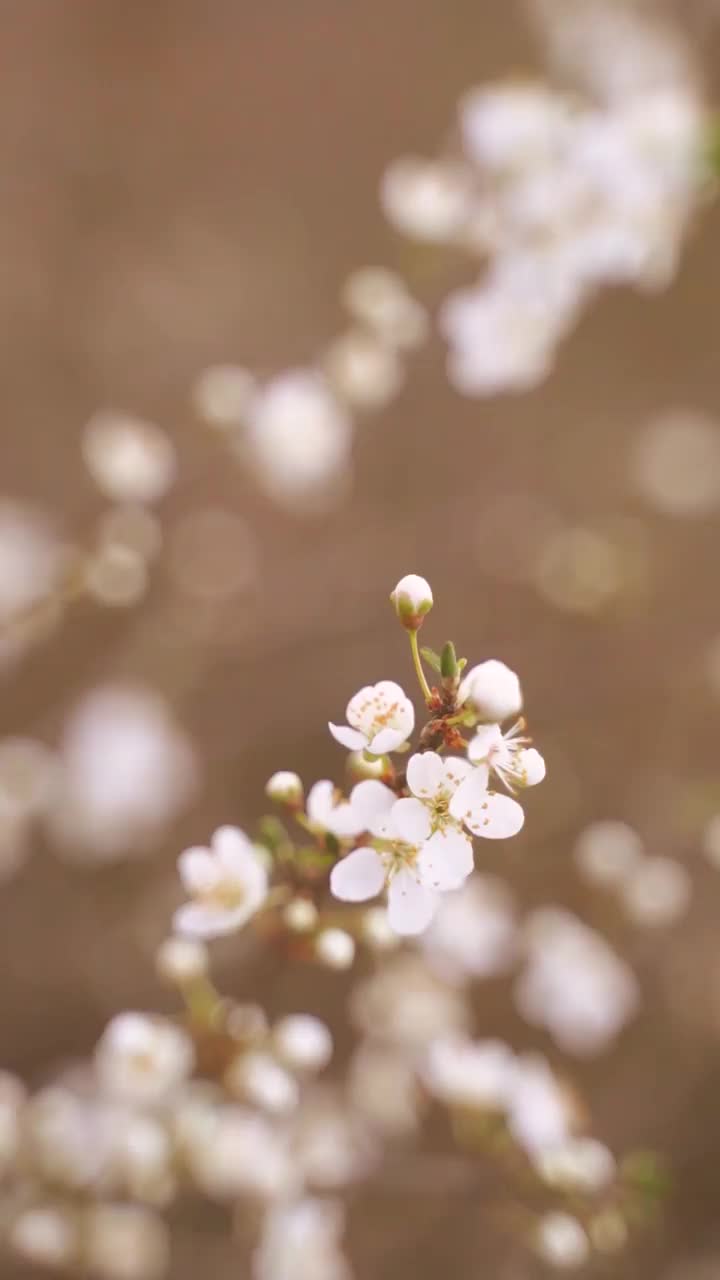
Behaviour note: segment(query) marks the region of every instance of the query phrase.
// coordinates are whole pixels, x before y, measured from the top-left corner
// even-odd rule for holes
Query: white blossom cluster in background
[[[648,1157],[619,1159],[587,1130],[585,1111],[575,1091],[547,1058],[474,1033],[472,984],[511,973],[521,1014],[571,1053],[598,1053],[636,1012],[637,980],[599,935],[558,907],[533,912],[524,922],[499,873],[501,842],[520,832],[525,817],[517,797],[544,779],[544,760],[527,735],[520,682],[509,666],[493,658],[467,668],[449,641],[439,653],[418,646],[418,633],[434,603],[426,579],[408,574],[392,591],[392,605],[407,635],[424,706],[423,720],[400,685],[387,679],[362,687],[329,732],[347,754],[348,791],[323,778],[306,792],[297,773],[282,769],[269,778],[267,792],[283,816],[263,819],[256,839],[233,826],[220,827],[208,844],[183,850],[177,865],[185,897],[156,956],[157,976],[181,996],[186,1010],[178,1019],[129,1009],[108,1022],[90,1062],[71,1063],[33,1095],[11,1074],[0,1075],[0,1136],[4,1237],[10,1251],[29,1262],[121,1280],[157,1280],[168,1272],[171,1240],[163,1212],[189,1193],[233,1209],[251,1231],[253,1280],[349,1280],[352,1273],[343,1243],[347,1189],[373,1180],[394,1144],[420,1141],[425,1123],[439,1110],[470,1181],[488,1161],[510,1204],[518,1171],[557,1207],[530,1215],[526,1245],[561,1267],[622,1249],[643,1199]],[[58,790],[73,839],[99,845],[103,858],[117,853],[106,832],[151,832],[167,821],[188,763],[161,710],[127,691],[106,689],[94,693],[69,724],[59,762],[34,760],[32,743],[15,743],[14,766],[29,821]],[[293,961],[336,970],[356,970],[347,1010],[355,1039],[345,1072],[334,1067],[334,1033],[319,1012],[299,1009],[269,1018],[260,1006],[226,997],[212,984],[209,942],[254,925]],[[93,761],[112,759],[112,787],[101,786]],[[413,1158],[433,1176],[433,1155],[418,1147]],[[495,873],[474,871],[479,848]]]
[[[477,284],[450,295],[440,311],[440,326],[448,344],[448,376],[461,394],[483,396],[532,388],[549,374],[557,348],[597,289],[624,283],[650,290],[665,287],[673,276],[685,234],[704,191],[703,155],[708,121],[694,67],[680,34],[641,6],[575,2],[537,5],[560,74],[560,86],[541,80],[507,81],[470,90],[460,102],[458,116],[459,150],[438,159],[401,158],[385,172],[381,193],[385,213],[400,231],[414,238],[468,249],[482,258],[483,268]]]
[[[42,829],[65,861],[97,865],[149,852],[196,795],[199,770],[194,748],[164,698],[149,688],[135,684],[104,684],[85,693],[69,711],[58,746],[54,749],[36,739],[23,737],[0,738],[0,879],[10,877],[26,859],[36,834]]]
[[[469,90],[459,102],[455,143],[436,159],[403,155],[389,164],[380,183],[381,204],[389,222],[405,237],[482,260],[482,272],[474,284],[450,294],[439,309],[438,325],[448,345],[447,375],[458,392],[474,397],[529,390],[548,376],[558,347],[599,289],[623,284],[651,291],[665,287],[674,275],[683,241],[707,187],[706,142],[710,126],[698,74],[683,33],[645,3],[614,4],[604,0],[537,1],[530,6],[544,40],[552,78],[507,80]],[[358,413],[383,408],[397,396],[405,382],[405,356],[431,333],[431,317],[397,274],[384,267],[367,267],[350,274],[341,295],[349,316],[349,327],[330,342],[315,366],[286,370],[263,384],[241,365],[208,367],[197,379],[193,397],[200,417],[223,436],[271,499],[300,512],[322,512],[344,500],[351,480],[353,421]],[[658,502],[699,504],[715,497],[710,468],[688,464],[684,497],[658,495]],[[667,482],[642,461],[641,483],[656,491]]]

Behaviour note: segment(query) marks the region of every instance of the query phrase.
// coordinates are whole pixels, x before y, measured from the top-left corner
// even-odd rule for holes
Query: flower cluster
[[[600,938],[568,914],[546,908],[522,922],[503,881],[474,871],[476,841],[507,839],[521,830],[525,815],[517,797],[545,777],[544,760],[527,736],[520,682],[509,666],[493,658],[467,668],[450,641],[438,652],[418,646],[418,634],[433,606],[433,593],[424,578],[407,574],[390,594],[395,613],[407,636],[425,715],[393,679],[365,685],[347,704],[344,724],[329,723],[331,737],[347,751],[348,788],[321,778],[306,791],[298,773],[280,769],[265,787],[282,816],[265,816],[253,837],[228,824],[215,831],[208,845],[183,850],[177,865],[187,900],[175,909],[172,934],[156,950],[157,976],[184,999],[185,1016],[177,1019],[129,1010],[110,1019],[89,1063],[72,1066],[30,1098],[15,1077],[0,1075],[0,1170],[12,1192],[4,1236],[14,1254],[32,1264],[88,1271],[111,1280],[158,1280],[168,1271],[169,1235],[162,1211],[189,1193],[248,1214],[254,1280],[351,1279],[342,1243],[345,1189],[379,1171],[386,1146],[420,1131],[427,1115],[442,1109],[454,1147],[472,1180],[481,1161],[490,1161],[511,1200],[516,1173],[559,1206],[529,1220],[528,1244],[564,1267],[623,1244],[641,1192],[607,1147],[589,1134],[576,1095],[540,1054],[519,1052],[503,1041],[473,1039],[470,983],[517,968],[516,1001],[527,1021],[545,1026],[561,1046],[578,1053],[599,1051],[633,1013],[639,995],[634,978]],[[357,1037],[344,1078],[333,1069],[334,1035],[319,1012],[287,1012],[270,1019],[261,1006],[220,995],[210,977],[208,942],[251,926],[295,961],[348,970],[362,949],[380,960],[352,986],[347,1012]],[[151,820],[155,755],[148,750],[140,757],[149,779],[132,772],[113,813],[138,792]],[[418,1158],[431,1181],[437,1177],[430,1154]],[[42,788],[33,787],[27,803],[41,807]]]
[[[464,677],[452,645],[446,645],[441,659],[429,654],[441,677],[439,688],[431,690],[424,675],[416,635],[434,601],[429,584],[417,575],[406,575],[390,595],[398,617],[409,634],[429,718],[420,736],[421,750],[414,752],[401,770],[391,757],[407,752],[415,726],[415,706],[398,683],[387,679],[362,688],[346,705],[346,725],[329,724],[333,738],[355,755],[357,770],[377,768],[381,776],[361,778],[346,797],[328,779],[315,783],[304,800],[302,784],[297,774],[281,770],[268,781],[267,790],[315,839],[318,853],[333,856],[328,885],[334,897],[345,903],[363,903],[387,891],[387,916],[391,929],[400,936],[424,932],[435,914],[441,894],[459,889],[474,870],[473,838],[505,839],[521,831],[525,813],[513,795],[494,790],[496,782],[512,793],[541,781],[546,770],[540,753],[528,745],[522,718],[504,730],[503,723],[518,716],[523,704],[518,677],[504,663],[491,659],[471,668]],[[209,937],[237,930],[265,902],[269,888],[266,857],[242,832],[226,826],[214,834],[210,849],[189,848],[180,857],[180,874],[192,901],[176,913],[176,929],[186,935]],[[462,731],[475,730],[468,741]]]

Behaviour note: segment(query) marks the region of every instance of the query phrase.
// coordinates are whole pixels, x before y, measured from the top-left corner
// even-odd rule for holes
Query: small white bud
[[[265,787],[265,793],[268,798],[278,803],[295,805],[303,802],[303,785],[301,779],[296,773],[289,771],[278,771],[271,776]]]
[[[319,1071],[328,1063],[332,1055],[333,1047],[332,1037],[327,1025],[315,1016],[304,1014],[287,1015],[278,1021],[273,1030],[273,1041],[276,1052],[290,1069],[298,1071]]]
[[[355,954],[355,944],[351,935],[342,929],[328,928],[319,933],[315,945],[317,957],[328,967],[338,969],[346,969],[352,966]]]
[[[390,596],[399,619],[406,629],[414,631],[419,629],[425,616],[433,606],[433,596],[429,583],[423,578],[414,574],[404,575],[397,584]]]
[[[461,703],[469,700],[482,720],[491,723],[500,723],[518,714],[522,707],[522,695],[518,676],[501,661],[491,659],[472,668],[460,684],[459,697]]]
[[[369,779],[382,779],[388,766],[387,757],[379,756],[369,759],[363,750],[350,752],[347,758],[346,768],[349,776],[353,782]]]
[[[155,956],[156,971],[162,980],[174,986],[182,986],[202,978],[206,975],[209,965],[208,949],[201,940],[179,937],[170,937],[161,944]]]
[[[538,1250],[543,1259],[555,1267],[572,1269],[580,1266],[587,1261],[590,1251],[589,1241],[582,1225],[575,1217],[563,1212],[552,1212],[543,1216],[538,1226],[537,1237]]]
[[[303,897],[298,897],[291,900],[287,905],[283,913],[283,918],[286,926],[294,932],[299,933],[310,932],[316,925],[318,918],[318,913],[317,909],[312,901]]]

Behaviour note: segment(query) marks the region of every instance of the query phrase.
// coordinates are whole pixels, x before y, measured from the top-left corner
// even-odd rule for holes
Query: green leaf
[[[425,662],[437,673],[441,674],[441,658],[434,650],[428,647],[420,647],[420,653]]]

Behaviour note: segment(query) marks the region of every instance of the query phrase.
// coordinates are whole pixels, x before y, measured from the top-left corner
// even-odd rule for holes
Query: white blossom
[[[334,895],[344,901],[365,901],[377,895],[388,885],[388,917],[391,927],[399,934],[421,933],[431,919],[437,904],[437,890],[457,888],[473,869],[472,842],[459,830],[439,830],[433,834],[430,815],[420,801],[416,812],[412,807],[413,801],[399,800],[389,788],[374,779],[357,784],[351,794],[351,805],[362,820],[363,827],[374,835],[381,847],[361,846],[334,865],[329,885]]]
[[[114,1097],[141,1103],[149,1103],[161,1100],[178,1087],[190,1073],[195,1058],[192,1043],[184,1031],[163,1019],[139,1013],[128,1012],[116,1016],[107,1026],[96,1048],[95,1061],[101,1087]]]
[[[262,906],[267,894],[267,870],[259,854],[245,834],[235,827],[226,826],[218,829],[212,837],[210,848],[192,847],[181,854],[178,863],[181,879],[192,900],[175,913],[174,926],[180,934],[209,938],[236,931]]]
[[[524,170],[530,167],[545,165],[559,154],[567,140],[571,124],[571,114],[568,103],[564,99],[541,84],[529,82],[507,82],[473,90],[465,96],[460,105],[460,121],[464,143],[471,157],[482,166],[501,172]]]
[[[452,1035],[465,1032],[468,1024],[468,1009],[464,996],[434,975],[417,953],[400,952],[384,961],[374,974],[356,985],[351,995],[350,1010],[353,1023],[358,1029],[378,1042],[414,1051],[424,1049],[429,1039],[446,1033]]]
[[[461,703],[469,701],[482,720],[491,723],[501,723],[512,717],[517,716],[522,708],[522,695],[518,676],[501,661],[490,659],[470,669],[462,680],[459,691],[459,699]]]
[[[422,938],[423,950],[430,968],[447,981],[458,984],[470,978],[484,978],[507,970],[516,956],[517,920],[510,891],[501,881],[474,873],[459,891],[443,896],[438,910]]]
[[[246,443],[258,480],[272,497],[285,502],[303,501],[336,486],[348,467],[352,437],[351,423],[320,373],[309,369],[294,369],[277,376],[253,396],[248,406]]]
[[[285,1064],[293,1070],[304,1072],[321,1070],[329,1061],[332,1055],[333,1043],[332,1034],[325,1023],[312,1014],[288,1014],[279,1020],[273,1028],[272,1038],[275,1051]]]
[[[452,856],[451,850],[460,856],[458,837],[467,843],[467,838],[462,831],[463,823],[474,835],[492,839],[510,838],[520,830],[524,821],[523,810],[515,800],[487,790],[487,770],[475,767],[467,761],[455,758],[444,759],[434,752],[413,754],[408,763],[406,777],[411,796],[397,801],[392,813],[395,822],[401,821],[404,829],[420,840],[426,840],[425,857],[429,860],[428,846],[432,841],[434,860]]]
[[[580,872],[590,883],[605,887],[619,887],[643,857],[643,845],[639,834],[626,823],[611,819],[603,819],[590,824],[582,830],[575,845],[574,856]]]
[[[639,1003],[639,988],[632,971],[612,950],[603,938],[568,912],[558,909],[542,909],[532,914],[527,925],[528,962],[515,987],[516,1000],[521,1013],[529,1022],[546,1027],[559,1045],[568,1052],[580,1055],[596,1054],[610,1043],[635,1012]]]
[[[415,574],[409,574],[402,577],[393,590],[390,597],[395,607],[398,616],[405,626],[411,629],[417,629],[423,617],[429,612],[433,605],[433,597],[431,588],[427,580]]]
[[[496,1040],[478,1041],[447,1037],[434,1039],[429,1046],[420,1069],[424,1084],[433,1095],[450,1106],[459,1106],[483,1110],[504,1110],[511,1098],[515,1056],[506,1044]]]
[[[629,917],[638,925],[653,927],[667,926],[680,918],[689,906],[692,890],[692,881],[686,868],[678,861],[667,857],[655,856],[642,858],[628,874],[621,887],[622,903]]]
[[[504,734],[499,724],[481,725],[468,746],[468,758],[479,768],[484,770],[488,778],[494,773],[510,791],[536,785],[544,779],[546,771],[544,759],[536,749],[525,745],[526,741],[521,735],[524,723],[521,719]]]
[[[516,1058],[508,1107],[508,1123],[511,1133],[530,1154],[534,1155],[546,1148],[555,1149],[569,1138],[575,1118],[574,1110],[567,1092],[557,1080],[545,1059],[538,1055],[529,1054]]]
[[[315,783],[308,794],[306,805],[307,816],[313,825],[323,831],[328,831],[340,839],[357,836],[363,829],[362,822],[349,803],[339,798],[334,784],[328,780],[322,780]]]
[[[382,755],[396,750],[405,743],[413,732],[415,717],[413,705],[400,686],[394,682],[385,680],[371,686],[365,686],[349,700],[346,710],[347,726],[340,726],[330,723],[329,728],[334,738],[350,751],[365,749],[376,755]]]

